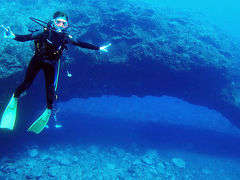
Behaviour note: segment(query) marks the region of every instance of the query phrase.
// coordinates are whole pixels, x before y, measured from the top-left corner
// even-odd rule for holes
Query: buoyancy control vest
[[[39,38],[34,41],[35,47],[35,53],[36,55],[40,55],[43,59],[50,60],[58,60],[61,56],[64,49],[67,49],[66,45],[67,41],[66,37],[67,37],[66,33],[58,34],[47,27],[45,27],[42,34],[41,34],[40,38]]]

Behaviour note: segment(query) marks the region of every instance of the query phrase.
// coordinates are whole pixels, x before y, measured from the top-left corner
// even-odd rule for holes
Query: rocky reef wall
[[[59,93],[62,100],[78,97],[89,97],[105,95],[129,96],[134,95],[142,97],[148,95],[160,96],[165,95],[177,97],[195,104],[207,106],[220,112],[240,128],[240,95],[239,91],[240,85],[239,64],[240,50],[239,41],[225,34],[222,30],[208,22],[201,14],[171,9],[162,9],[141,4],[136,1],[127,1],[117,0],[114,4],[110,1],[83,1],[79,2],[69,1],[62,3],[56,7],[57,1],[48,2],[43,0],[33,4],[24,5],[19,1],[8,4],[8,8],[2,8],[1,13],[6,18],[0,20],[2,24],[9,25],[15,33],[25,34],[30,29],[39,28],[25,16],[32,16],[45,20],[49,20],[54,12],[60,8],[68,13],[71,25],[70,34],[77,39],[99,45],[111,42],[112,46],[107,54],[82,49],[70,46],[64,57],[73,76],[69,81],[63,72],[59,84]],[[6,40],[0,42],[0,83],[4,85],[0,89],[0,98],[4,99],[23,79],[27,65],[32,55],[33,43],[29,42],[23,44],[18,42]],[[17,13],[14,7],[18,7]]]

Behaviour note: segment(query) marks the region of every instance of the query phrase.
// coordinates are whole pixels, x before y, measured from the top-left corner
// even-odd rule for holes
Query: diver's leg
[[[52,109],[52,107],[53,103],[56,98],[54,82],[55,82],[55,76],[56,68],[56,64],[45,64],[43,69],[44,71],[45,80],[46,86],[47,104],[48,109]]]
[[[22,93],[29,88],[37,74],[41,68],[40,61],[39,57],[33,56],[33,57],[30,62],[28,66],[24,81],[23,82],[16,90],[13,97],[18,98],[21,94]]]
[[[28,88],[37,74],[37,73],[40,69],[36,57],[33,57],[28,67],[25,79],[23,83],[18,87],[16,91],[12,97],[5,110],[1,119],[0,126],[0,128],[6,128],[12,130],[13,130],[16,118],[17,110],[18,96],[19,98],[20,94]]]
[[[58,128],[63,127],[59,124],[56,124],[56,115],[57,109],[56,111],[56,106],[53,106],[54,99],[55,101],[56,99],[56,89],[58,78],[58,70],[59,63],[55,62],[51,65],[47,65],[44,69],[46,84],[47,103],[47,107],[52,110],[52,114],[53,114],[54,121],[50,121],[49,124],[51,126],[55,126],[55,128]]]
[[[53,101],[56,99],[55,94],[54,82],[55,78],[55,65],[53,64],[44,63],[43,66],[44,76],[45,76],[47,100],[47,107],[43,114],[32,124],[28,130],[28,131],[33,132],[37,134],[39,134],[46,126],[51,116],[52,110]]]

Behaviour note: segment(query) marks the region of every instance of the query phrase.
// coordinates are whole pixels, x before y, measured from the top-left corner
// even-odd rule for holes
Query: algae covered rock
[[[39,153],[38,149],[34,148],[33,149],[29,149],[28,152],[29,156],[33,158],[37,157]]]
[[[148,151],[147,151],[145,155],[143,157],[142,161],[145,163],[150,165],[151,164],[157,163],[155,162],[159,159],[158,152],[155,150],[150,150]]]
[[[50,155],[47,153],[40,153],[39,158],[43,161],[50,159]]]
[[[172,159],[171,160],[171,161],[176,167],[181,168],[186,168],[186,163],[183,159],[179,158],[174,158]]]
[[[63,165],[70,165],[72,163],[69,159],[65,158],[63,158],[60,160],[60,164]]]
[[[52,166],[54,167],[50,167],[48,170],[48,174],[50,178],[51,177],[55,178],[59,177],[59,173],[60,169],[58,166]]]

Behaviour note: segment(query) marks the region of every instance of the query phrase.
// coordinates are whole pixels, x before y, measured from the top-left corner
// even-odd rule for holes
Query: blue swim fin
[[[14,97],[14,95],[13,95],[3,114],[0,124],[0,128],[6,128],[12,130],[13,130],[16,118],[17,106],[18,98]]]
[[[38,134],[44,129],[48,122],[48,121],[50,118],[52,110],[50,109],[46,109],[42,115],[32,124],[28,130],[29,132],[33,132],[37,134]]]

